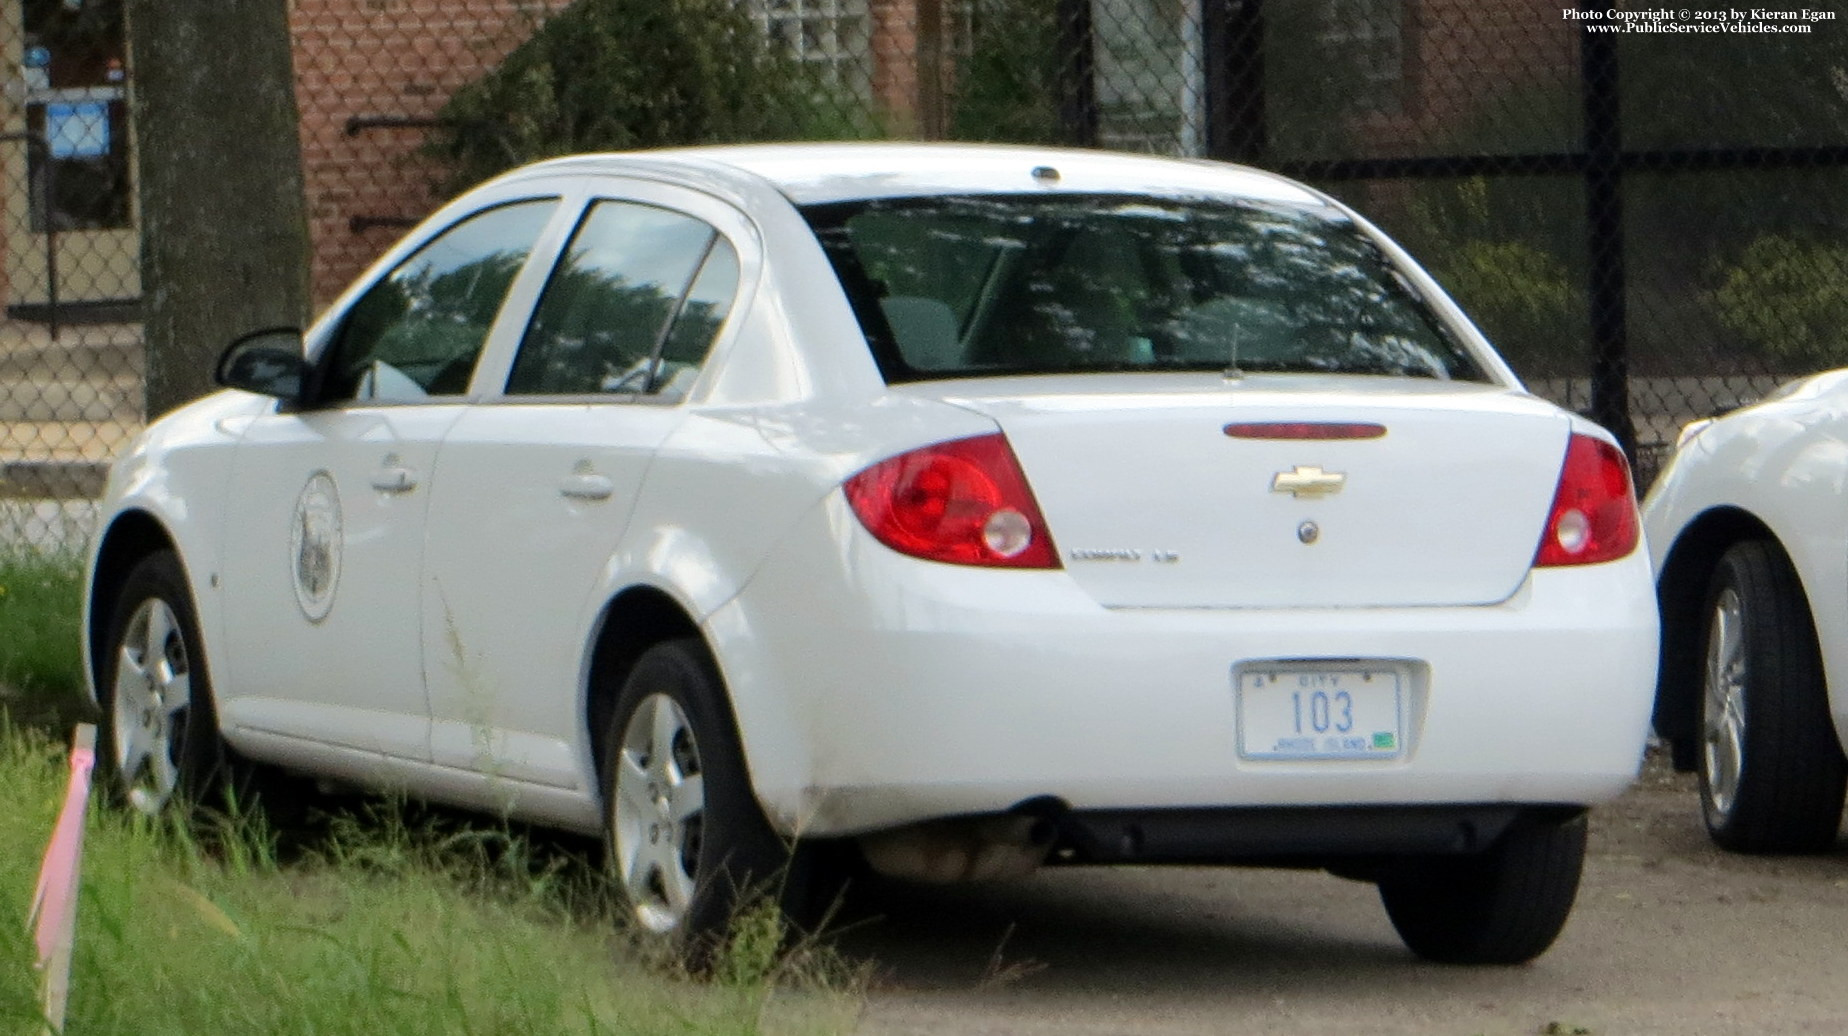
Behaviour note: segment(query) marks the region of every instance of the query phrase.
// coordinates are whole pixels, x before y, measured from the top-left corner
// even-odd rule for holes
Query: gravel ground
[[[843,947],[881,962],[860,1030],[867,1034],[1364,1033],[1471,1034],[1840,1033],[1848,1029],[1848,982],[1841,977],[1848,941],[1848,844],[1816,857],[1740,857],[1712,848],[1700,823],[1693,780],[1652,763],[1629,795],[1593,814],[1592,853],[1574,915],[1554,948],[1533,964],[1510,968],[1454,968],[1421,963],[1401,947],[1371,887],[1317,873],[1185,868],[1050,870],[1021,882],[946,888],[886,885],[867,890],[865,906],[880,918],[845,936]]]

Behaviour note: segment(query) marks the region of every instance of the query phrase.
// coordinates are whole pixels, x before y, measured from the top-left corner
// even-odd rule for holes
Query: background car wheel
[[[103,749],[100,762],[107,781],[129,806],[145,814],[156,815],[177,800],[201,802],[224,787],[230,759],[218,729],[192,598],[176,555],[164,551],[148,555],[131,570],[116,600],[98,673]]]
[[[1848,778],[1848,766],[1831,719],[1813,623],[1795,572],[1777,545],[1760,540],[1737,543],[1722,556],[1709,586],[1697,765],[1704,819],[1714,842],[1730,850],[1759,853],[1820,851],[1832,845],[1838,832]]]
[[[719,675],[702,643],[688,639],[658,644],[641,655],[625,682],[605,733],[603,791],[606,808],[606,840],[611,867],[636,926],[672,945],[686,964],[704,969],[724,943],[736,914],[754,903],[769,902],[783,913],[792,934],[812,927],[828,904],[823,895],[836,887],[824,844],[800,844],[797,852],[773,830],[755,799]]]
[[[1582,814],[1564,822],[1531,818],[1519,820],[1488,850],[1471,856],[1440,856],[1406,863],[1379,883],[1380,895],[1392,923],[1407,946],[1420,956],[1439,963],[1482,965],[1514,965],[1537,957],[1553,943],[1571,913],[1582,870],[1588,829]]]

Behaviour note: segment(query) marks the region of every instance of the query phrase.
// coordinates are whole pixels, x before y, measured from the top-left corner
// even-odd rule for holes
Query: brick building
[[[424,135],[415,120],[432,118],[453,91],[487,71],[528,35],[535,20],[561,0],[300,0],[292,0],[291,23],[307,209],[313,246],[312,284],[316,303],[325,303],[401,232],[403,220],[426,213],[435,202],[429,186],[439,172],[417,156]]]
[[[438,202],[430,187],[442,173],[419,156],[426,125],[456,89],[492,68],[544,18],[570,0],[289,0],[316,301],[325,303],[412,220]],[[128,83],[120,0],[0,0],[0,58],[15,72],[0,103],[0,193],[6,302],[16,312],[44,305],[53,277],[63,303],[132,300],[140,295],[132,155],[126,115]],[[1343,145],[1374,153],[1416,152],[1474,117],[1484,100],[1473,84],[1560,80],[1577,59],[1575,33],[1556,18],[1537,39],[1533,9],[1513,0],[1305,0],[1266,4],[1266,48],[1288,36],[1297,67],[1344,69]],[[860,97],[897,135],[935,137],[948,132],[950,98],[979,13],[1009,9],[968,0],[743,0],[770,39]],[[1083,18],[1097,141],[1102,145],[1192,154],[1206,151],[1204,0],[1036,0]],[[1301,150],[1274,117],[1265,155],[1288,157]],[[28,134],[50,142],[47,150],[25,143]],[[1271,53],[1267,83],[1284,55]]]
[[[426,131],[422,128],[454,91],[492,68],[535,29],[537,21],[569,0],[293,0],[291,17],[306,189],[314,252],[313,287],[317,302],[326,302],[402,231],[403,222],[426,212],[437,202],[429,186],[441,173],[417,155]],[[771,39],[805,61],[821,66],[852,93],[874,101],[901,132],[940,130],[941,75],[947,55],[942,11],[944,0],[750,0],[755,17]]]

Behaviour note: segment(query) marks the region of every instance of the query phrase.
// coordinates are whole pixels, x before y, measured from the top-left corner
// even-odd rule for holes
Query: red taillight
[[[1638,543],[1638,519],[1627,463],[1620,450],[1601,439],[1575,433],[1570,440],[1556,491],[1535,562],[1536,567],[1579,565],[1615,560],[1631,553]]]
[[[1016,457],[1002,434],[992,434],[923,447],[877,463],[846,480],[844,488],[849,504],[863,525],[885,545],[907,555],[954,564],[1031,568],[1059,568],[1056,551]]]

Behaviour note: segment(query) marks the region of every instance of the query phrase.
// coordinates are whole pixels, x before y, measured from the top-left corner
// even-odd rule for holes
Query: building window
[[[35,232],[118,228],[129,225],[131,184],[128,128],[124,98],[125,78],[123,14],[121,0],[25,0],[22,11],[25,32],[22,67],[27,131],[44,144],[28,148],[30,225]]]
[[[868,76],[869,22],[866,0],[753,0],[754,14],[770,40],[786,53],[825,73],[832,82],[853,85],[862,84]]]
[[[1360,111],[1397,112],[1403,107],[1405,0],[1323,0],[1321,26],[1317,37],[1333,65],[1351,75],[1356,89],[1352,106]]]

